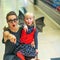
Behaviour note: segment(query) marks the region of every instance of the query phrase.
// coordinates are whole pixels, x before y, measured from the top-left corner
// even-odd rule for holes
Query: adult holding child
[[[38,49],[37,48],[39,47],[37,45],[39,44],[37,43],[37,30],[36,30],[36,26],[34,25],[36,23],[34,22],[34,15],[30,13],[26,13],[25,18],[24,20],[26,24],[28,29],[25,29],[26,27],[20,27],[18,26],[18,18],[15,12],[14,11],[12,11],[8,13],[7,16],[6,15],[7,23],[8,23],[8,28],[6,29],[6,31],[3,32],[3,40],[2,41],[5,44],[5,54],[4,54],[4,57],[3,60],[23,60],[24,59],[24,60],[30,60],[30,59],[36,56],[37,53],[38,53]],[[24,48],[22,49],[20,47],[24,47],[24,44],[27,47],[32,50],[28,50],[30,54],[30,57],[29,56],[27,56],[27,49],[25,47],[26,51],[24,51]],[[31,36],[31,38],[32,40],[29,39],[29,38],[26,39],[27,36],[26,36],[26,31],[30,37]],[[22,53],[24,52],[24,56],[23,55],[19,53],[20,49],[22,50]],[[27,40],[27,42],[24,42],[24,40]],[[28,43],[28,45],[25,44],[25,43]],[[30,33],[32,33],[32,37]],[[28,42],[28,40],[30,40],[30,42]],[[24,32],[25,36],[23,35]],[[18,53],[16,54],[15,51]],[[23,37],[24,39],[22,39]],[[31,54],[31,52],[33,53]],[[31,57],[31,55],[33,56]],[[30,44],[31,44],[31,47]],[[26,56],[25,56],[26,53]],[[23,44],[23,46],[22,45]],[[22,32],[23,31],[23,32]],[[22,42],[23,42],[23,43]],[[18,48],[19,48],[19,49]],[[18,50],[19,50],[19,51]],[[31,57],[31,58],[30,57]]]

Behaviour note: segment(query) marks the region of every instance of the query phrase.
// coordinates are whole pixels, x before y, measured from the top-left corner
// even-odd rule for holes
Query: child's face
[[[15,15],[12,15],[8,16],[8,22],[7,20],[9,27],[13,29],[13,28],[17,27],[18,21],[18,20]]]
[[[31,15],[26,15],[24,21],[25,19],[25,23],[29,26],[31,26],[32,25],[34,21],[34,17]]]

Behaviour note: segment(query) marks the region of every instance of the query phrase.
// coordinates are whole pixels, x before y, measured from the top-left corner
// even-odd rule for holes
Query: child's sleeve
[[[34,35],[35,47],[37,50],[38,48],[38,32],[37,28]]]

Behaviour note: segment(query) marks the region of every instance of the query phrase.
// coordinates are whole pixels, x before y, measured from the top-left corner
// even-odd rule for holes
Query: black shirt
[[[20,40],[19,42],[20,38],[22,28],[21,26],[17,32],[13,32],[9,29],[6,30],[8,31],[12,34],[16,36],[17,42],[16,44],[15,44],[11,42],[9,41],[11,40],[6,40],[8,41],[4,42],[4,38],[2,39],[2,43],[6,44],[5,45],[5,50],[4,59],[2,60],[9,60],[10,58],[7,59],[6,56],[8,55],[14,55],[14,50],[18,47]],[[10,57],[11,56],[9,56],[9,57]],[[11,60],[12,60],[12,59],[11,58]]]

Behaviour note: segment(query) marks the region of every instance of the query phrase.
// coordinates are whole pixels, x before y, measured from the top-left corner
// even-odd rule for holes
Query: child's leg
[[[16,55],[17,55],[17,58],[18,56],[21,60],[25,60],[25,59],[24,55],[20,52],[18,51]]]
[[[35,60],[35,58],[30,59],[33,60]]]
[[[31,58],[26,57],[26,60],[31,60]]]
[[[35,60],[35,57],[26,57],[25,55],[25,59],[27,60],[31,60],[34,59]]]

